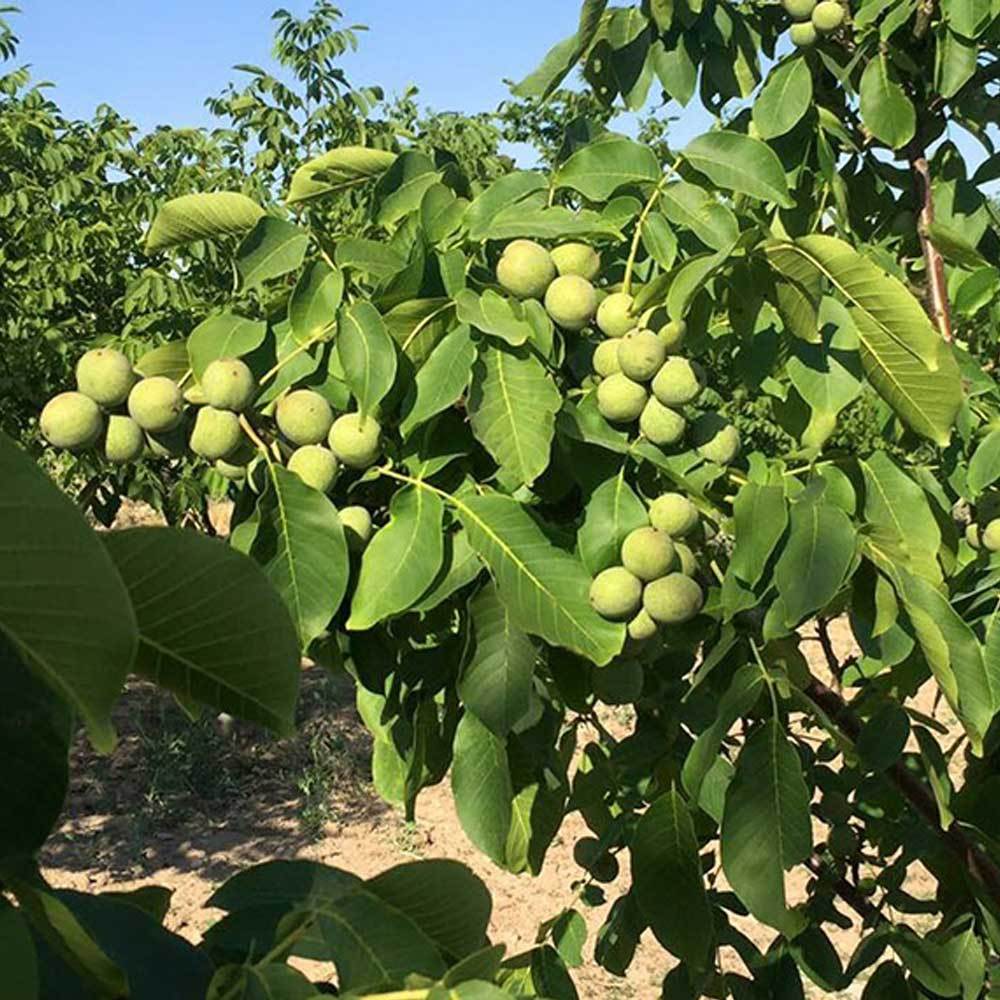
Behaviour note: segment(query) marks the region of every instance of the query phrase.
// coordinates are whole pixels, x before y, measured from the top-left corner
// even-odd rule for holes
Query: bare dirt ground
[[[142,682],[130,686],[116,710],[120,744],[111,757],[97,757],[82,740],[74,749],[72,786],[62,823],[41,857],[47,876],[54,886],[95,891],[159,884],[174,891],[168,926],[194,941],[221,913],[204,907],[214,885],[248,865],[275,858],[306,858],[348,869],[364,877],[415,858],[451,858],[467,864],[486,882],[495,900],[490,935],[514,954],[533,945],[539,924],[573,903],[572,883],[583,874],[572,858],[573,843],[587,832],[579,815],[568,816],[539,877],[513,876],[497,869],[467,841],[458,823],[447,782],[421,793],[415,824],[381,802],[368,783],[370,741],[356,713],[351,684],[314,668],[305,672],[298,737],[280,742],[242,723],[225,734],[214,717],[192,724],[164,695]],[[647,931],[626,981],[611,976],[592,960],[595,935],[607,913],[607,905],[583,911],[589,928],[584,965],[573,973],[582,998],[654,998],[671,961]],[[845,932],[832,929],[831,937],[845,961],[858,941],[857,927]],[[774,932],[745,920],[740,928],[764,949]],[[617,882],[606,886],[608,905],[628,886],[627,861]],[[833,631],[839,654],[852,651],[847,623]],[[791,899],[802,893],[808,876],[803,870],[788,876]],[[932,888],[923,870],[911,872],[910,891]],[[121,526],[149,521],[142,514],[127,508]],[[607,723],[619,727],[628,723],[619,710]],[[317,979],[333,970],[314,967],[309,972]],[[225,529],[225,510],[212,520]],[[860,985],[842,996],[859,997]]]

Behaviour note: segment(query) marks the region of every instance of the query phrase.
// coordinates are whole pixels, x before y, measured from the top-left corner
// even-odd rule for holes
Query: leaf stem
[[[662,194],[671,175],[676,172],[676,164],[669,164],[646,203],[637,221],[628,258],[626,264],[623,282],[623,292],[627,295],[631,294],[633,273],[644,226],[649,216]]]
[[[259,383],[262,386],[273,379],[289,362],[323,340],[327,332],[333,327],[335,323],[330,323],[319,332],[300,344],[292,351],[261,376]]]

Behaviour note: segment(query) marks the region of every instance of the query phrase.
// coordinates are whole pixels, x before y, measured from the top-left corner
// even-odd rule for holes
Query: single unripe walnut
[[[991,552],[996,552],[1000,551],[1000,518],[993,518],[981,532],[981,542],[983,547]]]
[[[796,21],[804,21],[808,19],[816,6],[817,0],[782,0],[782,5],[788,14]]]
[[[238,413],[242,412],[252,402],[257,390],[256,382],[250,368],[241,360],[228,358],[214,360],[207,367],[202,375],[201,384],[207,404],[215,408],[228,410]]]
[[[599,412],[609,421],[616,423],[627,423],[639,419],[648,398],[644,387],[621,373],[615,373],[601,381],[597,389],[597,402]]]
[[[40,428],[47,441],[55,447],[76,451],[86,449],[96,442],[103,428],[103,418],[98,404],[88,396],[78,392],[64,392],[52,398],[44,407],[40,417]]]
[[[606,296],[600,303],[597,310],[597,325],[604,335],[610,338],[617,338],[622,337],[637,325],[631,311],[634,301],[632,296],[622,292],[616,292]]]
[[[704,604],[704,595],[698,583],[682,573],[675,572],[647,584],[643,592],[643,607],[654,620],[662,624],[671,625],[684,624],[697,616]]]
[[[660,447],[673,445],[681,441],[686,429],[687,423],[683,415],[659,402],[655,397],[650,397],[647,402],[640,416],[640,431],[651,442]]]
[[[789,35],[790,39],[795,46],[801,48],[808,48],[814,46],[818,39],[818,33],[815,27],[811,21],[805,21],[792,24],[789,30]]]
[[[275,412],[276,423],[283,436],[292,443],[299,446],[321,443],[328,435],[333,422],[333,413],[329,404],[323,396],[316,392],[308,389],[300,389],[287,394],[278,401]]]
[[[649,381],[660,370],[666,359],[666,348],[656,334],[648,330],[635,330],[619,340],[618,359],[622,372],[633,380],[641,382]]]
[[[854,857],[858,851],[859,843],[857,834],[853,827],[845,823],[834,825],[830,830],[827,841],[827,846],[832,856],[841,860],[846,860]]]
[[[498,263],[496,273],[498,282],[504,289],[520,299],[541,298],[557,274],[556,267],[549,252],[545,248],[530,240],[518,239],[507,245]]]
[[[372,535],[372,520],[370,512],[362,506],[348,506],[338,511],[338,515],[344,530],[349,550],[358,552],[364,549]]]
[[[595,281],[600,273],[601,261],[599,254],[589,245],[577,242],[562,244],[551,251],[551,256],[559,275],[577,275],[591,282]]]
[[[674,547],[678,562],[678,568],[680,572],[689,577],[696,577],[698,570],[697,560],[691,548],[686,544],[680,541],[674,540]]]
[[[628,637],[634,641],[645,642],[655,637],[658,631],[658,625],[644,609],[640,609],[638,613],[628,622],[627,629]]]
[[[597,310],[597,296],[593,285],[586,279],[577,275],[568,274],[555,278],[548,287],[544,297],[544,305],[549,315],[558,326],[569,331],[580,331],[592,321]]]
[[[590,604],[599,615],[613,621],[624,621],[632,617],[639,609],[642,599],[642,583],[637,577],[623,567],[618,566],[607,569],[598,574],[591,583],[589,594]]]
[[[328,493],[334,484],[339,470],[339,463],[335,455],[327,448],[320,445],[307,445],[299,448],[291,455],[287,463],[287,469],[297,475],[305,484],[322,493]]]
[[[811,16],[811,22],[819,34],[828,34],[837,30],[844,22],[846,15],[846,11],[843,5],[836,0],[820,0],[812,11]]]
[[[243,435],[238,416],[233,412],[206,406],[198,410],[189,444],[192,452],[206,460],[214,462],[232,455],[243,441]]]
[[[106,460],[114,464],[126,464],[137,460],[143,453],[145,446],[145,438],[142,430],[136,422],[129,417],[120,415],[111,415],[108,419],[102,443],[102,452]]]
[[[356,469],[369,468],[381,455],[381,427],[373,417],[368,416],[363,419],[359,413],[350,413],[337,418],[330,430],[328,440],[329,446],[334,454],[343,464]]]
[[[180,389],[174,381],[164,376],[154,376],[140,380],[135,385],[128,396],[128,406],[129,414],[143,430],[155,434],[161,434],[169,431],[178,426],[183,416],[184,402]]]
[[[671,320],[666,307],[662,306],[655,306],[645,311],[640,318],[639,327],[652,330],[662,341],[668,355],[678,354],[687,335],[687,323],[683,320]]]
[[[650,523],[658,530],[673,538],[680,538],[689,534],[698,525],[699,517],[697,508],[685,495],[671,492],[663,494],[655,499],[650,507]]]
[[[673,566],[676,558],[674,547],[669,536],[653,527],[645,526],[636,529],[629,533],[622,545],[621,554],[622,566],[642,581],[651,581],[667,575]]]
[[[980,529],[978,525],[973,522],[966,527],[964,535],[966,541],[970,547],[976,550],[980,549],[981,545]]]
[[[717,414],[707,413],[698,418],[692,426],[691,439],[697,451],[702,457],[719,465],[730,465],[739,454],[741,444],[739,433],[733,425]]]
[[[641,697],[644,680],[642,666],[633,659],[621,659],[594,670],[592,674],[592,684],[594,693],[598,700],[609,705],[620,705],[631,704]]]
[[[700,370],[692,363],[683,357],[673,356],[668,358],[655,375],[652,384],[653,393],[664,406],[671,407],[683,406],[692,402],[701,394],[703,383]]]
[[[618,359],[618,340],[604,340],[595,349],[592,361],[594,370],[600,376],[607,377],[621,371]]]
[[[129,360],[122,352],[112,349],[100,348],[86,352],[79,360],[76,367],[76,378],[78,390],[105,408],[118,407],[125,402],[136,380],[136,376]]]

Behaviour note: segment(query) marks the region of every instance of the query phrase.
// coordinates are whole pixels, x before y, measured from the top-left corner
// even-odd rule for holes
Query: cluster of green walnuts
[[[271,436],[270,454],[280,457],[288,469],[309,486],[325,494],[331,491],[342,467],[363,470],[375,463],[382,453],[381,427],[373,417],[354,412],[335,415],[326,398],[311,389],[293,390],[279,398],[270,417],[258,412],[252,425],[245,417],[260,392],[251,368],[238,358],[220,358],[208,363],[199,382],[184,392],[174,379],[161,375],[140,378],[123,352],[102,347],[83,354],[76,367],[77,390],[60,393],[46,404],[39,419],[42,433],[52,446],[77,453],[96,448],[107,462],[120,466],[146,457],[175,458],[190,453],[210,463],[225,478],[237,481],[247,478],[255,461],[268,446],[259,435]],[[366,544],[372,532],[371,516],[364,507],[349,507],[339,512],[353,544]]]
[[[835,33],[847,19],[847,7],[839,0],[782,0],[782,5],[793,20],[789,33],[790,40],[798,47],[803,48],[813,47],[821,37]]]
[[[603,570],[592,581],[589,597],[594,610],[607,620],[627,622],[628,639],[634,644],[641,644],[656,637],[661,626],[681,626],[698,615],[704,605],[704,593],[696,578],[698,566],[694,552],[684,540],[692,537],[701,522],[698,510],[688,498],[678,493],[666,493],[654,499],[649,508],[649,524],[634,529],[625,538],[620,551],[620,564]]]
[[[549,316],[561,329],[576,333],[594,325],[604,338],[594,349],[592,367],[599,380],[596,393],[597,409],[608,422],[621,427],[636,424],[642,437],[663,449],[680,445],[688,436],[701,457],[728,466],[739,455],[740,439],[737,429],[716,413],[696,414],[689,426],[690,408],[698,399],[706,383],[703,369],[680,354],[688,330],[684,320],[671,320],[663,307],[652,307],[637,315],[634,297],[622,290],[608,293],[594,285],[601,270],[601,257],[591,246],[579,242],[563,244],[550,251],[534,241],[520,239],[507,244],[497,266],[497,280],[505,290],[520,299],[541,299]]]

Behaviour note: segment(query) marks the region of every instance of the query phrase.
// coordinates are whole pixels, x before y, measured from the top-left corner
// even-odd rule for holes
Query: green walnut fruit
[[[843,5],[835,0],[820,0],[812,11],[811,16],[811,22],[817,32],[824,35],[836,31],[843,23],[846,17],[846,11]]]
[[[604,340],[595,349],[592,361],[594,371],[602,377],[607,377],[621,371],[618,359],[618,340]]]
[[[143,430],[153,434],[163,434],[177,427],[181,422],[184,411],[184,401],[178,385],[172,380],[164,376],[153,376],[139,381],[132,389],[128,397],[128,408],[129,414]]]
[[[600,303],[597,310],[597,325],[605,336],[611,338],[620,338],[636,327],[636,321],[631,311],[634,301],[632,296],[621,291],[607,295]]]
[[[638,610],[642,601],[642,582],[624,567],[619,566],[607,569],[598,574],[592,582],[589,593],[590,602],[595,611],[604,618],[614,621],[629,620]]]
[[[232,455],[243,442],[243,432],[236,413],[207,406],[199,409],[190,438],[189,445],[192,452],[209,461],[214,462]]]
[[[372,519],[368,510],[361,506],[348,506],[338,511],[338,515],[343,527],[349,550],[358,552],[364,549],[372,535]]]
[[[790,39],[795,46],[801,48],[809,48],[815,45],[818,39],[818,32],[811,21],[805,21],[792,24],[789,30],[789,35]]]
[[[686,576],[692,577],[696,576],[698,569],[697,560],[692,550],[689,546],[682,542],[674,540],[674,547],[678,562],[678,570]]]
[[[96,402],[88,396],[78,392],[64,392],[52,398],[43,408],[40,418],[40,428],[47,441],[55,447],[76,451],[86,449],[96,442],[103,430],[103,419],[101,411]]]
[[[667,354],[671,355],[679,353],[687,334],[687,323],[683,320],[671,320],[665,306],[655,306],[645,311],[640,318],[639,327],[649,329],[656,333],[664,345]]]
[[[859,843],[857,834],[853,827],[845,823],[841,823],[831,827],[827,841],[827,847],[834,858],[845,860],[855,857],[858,851]]]
[[[703,607],[704,597],[701,588],[697,582],[680,572],[673,572],[646,585],[642,597],[643,607],[654,620],[664,625],[678,625],[686,623],[696,617]]]
[[[804,21],[809,19],[813,11],[816,6],[817,0],[782,0],[782,5],[788,14],[796,21]]]
[[[979,550],[981,546],[981,535],[979,527],[976,523],[970,523],[965,530],[964,536],[967,543],[972,549]]]
[[[652,384],[653,393],[664,406],[673,407],[686,405],[694,401],[701,393],[703,386],[702,376],[699,368],[685,358],[673,356],[668,358],[655,375]]]
[[[105,408],[114,408],[124,404],[136,380],[131,362],[122,352],[112,349],[100,348],[86,352],[79,360],[76,367],[76,378],[78,390]]]
[[[562,245],[551,251],[551,258],[560,276],[572,275],[579,276],[590,282],[595,281],[600,273],[601,261],[599,254],[587,244],[576,242]]]
[[[598,700],[608,705],[621,705],[632,704],[641,697],[644,681],[642,665],[632,659],[621,659],[599,668],[594,669],[591,676],[593,691]]]
[[[597,403],[599,412],[610,422],[619,423],[631,422],[639,418],[647,402],[647,393],[644,387],[621,373],[615,373],[601,381],[597,389]]]
[[[653,527],[672,538],[681,538],[687,536],[699,523],[699,513],[694,504],[684,495],[677,493],[666,493],[656,498],[650,506],[650,521]]]
[[[621,560],[623,567],[642,581],[651,581],[667,575],[673,566],[676,558],[673,544],[669,536],[653,527],[647,526],[638,528],[629,533],[622,545]]]
[[[730,465],[739,454],[741,445],[739,433],[733,425],[717,414],[709,413],[698,418],[692,426],[691,440],[701,457],[720,465]]]
[[[530,240],[516,240],[507,245],[497,265],[496,275],[499,283],[505,290],[520,299],[541,299],[557,274],[556,267],[550,254],[545,248]]]
[[[111,415],[108,419],[102,443],[102,452],[106,460],[114,464],[125,464],[135,461],[142,455],[145,448],[145,439],[142,429],[132,418],[121,415]]]
[[[545,308],[552,320],[563,329],[570,331],[579,331],[588,325],[593,319],[597,310],[597,298],[595,288],[587,279],[577,275],[567,274],[556,278],[549,285],[544,296]]]
[[[1000,518],[993,518],[981,532],[981,543],[984,548],[991,552],[996,552],[1000,551]]]
[[[649,381],[660,370],[666,359],[666,348],[656,334],[649,330],[637,330],[627,333],[619,342],[618,359],[621,371],[631,379],[641,382]]]
[[[330,430],[328,440],[330,449],[341,462],[351,468],[364,469],[374,464],[381,454],[381,426],[371,415],[364,418],[358,413],[351,413],[340,416],[333,424]]]
[[[636,642],[646,642],[655,637],[658,632],[659,626],[644,609],[640,609],[638,613],[627,624],[627,634],[630,639]]]
[[[682,440],[686,429],[687,423],[683,415],[659,402],[655,397],[650,397],[647,402],[640,416],[640,430],[647,440],[660,447],[664,447],[676,444]]]
[[[257,390],[256,382],[250,369],[242,360],[229,358],[213,360],[207,367],[202,375],[201,384],[207,404],[215,408],[228,410],[238,413],[243,412],[252,402]]]
[[[299,446],[322,443],[329,433],[333,422],[333,413],[329,404],[323,396],[313,390],[301,389],[287,394],[278,401],[275,412],[276,423],[283,436],[292,443]]]
[[[339,470],[338,458],[326,447],[319,445],[307,445],[299,448],[291,455],[287,463],[287,469],[297,475],[305,484],[322,493],[328,493],[333,486]]]

